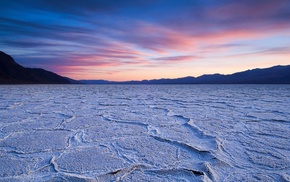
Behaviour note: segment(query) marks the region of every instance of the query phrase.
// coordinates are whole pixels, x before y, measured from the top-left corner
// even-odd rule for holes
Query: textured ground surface
[[[13,86],[1,85],[0,93],[0,181],[290,181],[290,85],[134,85],[31,85]]]

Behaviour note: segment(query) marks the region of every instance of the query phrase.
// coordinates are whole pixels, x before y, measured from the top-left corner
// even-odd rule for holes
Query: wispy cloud
[[[188,55],[182,55],[184,56],[179,56],[163,57],[153,58],[153,60],[164,61],[162,62],[172,63],[185,62],[192,61],[197,59],[201,59],[201,57],[194,56]]]
[[[288,54],[287,46],[290,38],[290,2],[286,0],[248,0],[240,1],[236,0],[230,1],[225,0],[217,1],[202,1],[150,0],[144,1],[138,0],[134,1],[128,0],[119,1],[111,0],[73,0],[69,2],[56,0],[45,1],[31,0],[16,0],[2,2],[0,8],[0,43],[2,50],[13,55],[22,65],[34,67],[41,67],[64,74],[71,74],[73,69],[75,74],[84,70],[92,70],[99,69],[103,72],[121,74],[118,69],[125,69],[133,74],[137,70],[146,69],[150,66],[161,69],[164,63],[183,69],[187,69],[183,63],[202,66],[206,64],[210,67],[215,68],[217,62],[222,62],[231,55],[253,55],[258,56]],[[269,43],[265,49],[260,48],[263,41]],[[192,69],[192,75],[196,74]],[[93,75],[99,78],[99,74]]]

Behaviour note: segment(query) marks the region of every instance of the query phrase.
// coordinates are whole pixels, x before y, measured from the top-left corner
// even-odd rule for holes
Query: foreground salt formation
[[[290,96],[290,85],[138,85],[111,85],[106,86],[84,85],[34,85],[10,86],[0,86],[0,181],[290,181]]]

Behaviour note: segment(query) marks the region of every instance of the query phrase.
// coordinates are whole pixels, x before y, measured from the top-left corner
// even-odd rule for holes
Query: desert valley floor
[[[290,181],[290,85],[0,85],[0,181],[136,181]]]

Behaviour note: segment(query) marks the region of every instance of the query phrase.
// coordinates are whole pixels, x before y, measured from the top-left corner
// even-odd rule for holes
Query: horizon
[[[77,0],[67,3],[54,0],[46,1],[28,0],[24,2],[17,0],[5,2],[1,2],[0,11],[0,35],[2,51],[12,56],[16,62],[26,67],[41,68],[51,71],[63,76],[78,80],[100,80],[117,81],[146,80],[166,78],[172,79],[191,76],[196,77],[206,74],[230,74],[256,68],[266,68],[278,65],[289,65],[290,47],[290,1],[285,0],[243,1],[213,1],[203,2],[188,0],[180,2],[176,0],[140,1],[109,1]]]
[[[101,81],[118,82],[123,82],[138,81],[136,82],[145,81],[155,80],[166,79],[177,79],[190,77],[197,78],[202,76],[211,75],[216,75],[216,74],[220,75],[224,75],[226,76],[231,75],[237,73],[243,72],[245,71],[249,71],[257,69],[264,69],[280,66],[290,66],[290,64],[288,65],[273,65],[269,67],[259,68],[255,68],[244,70],[239,71],[227,74],[220,73],[216,72],[217,73],[212,73],[208,74],[206,73],[196,76],[191,76],[191,75],[180,77],[168,78],[170,77],[155,78],[151,79],[135,80],[126,80],[120,81],[112,80],[96,79],[80,79],[76,81],[85,80],[92,81],[96,80],[95,81],[99,80]]]

